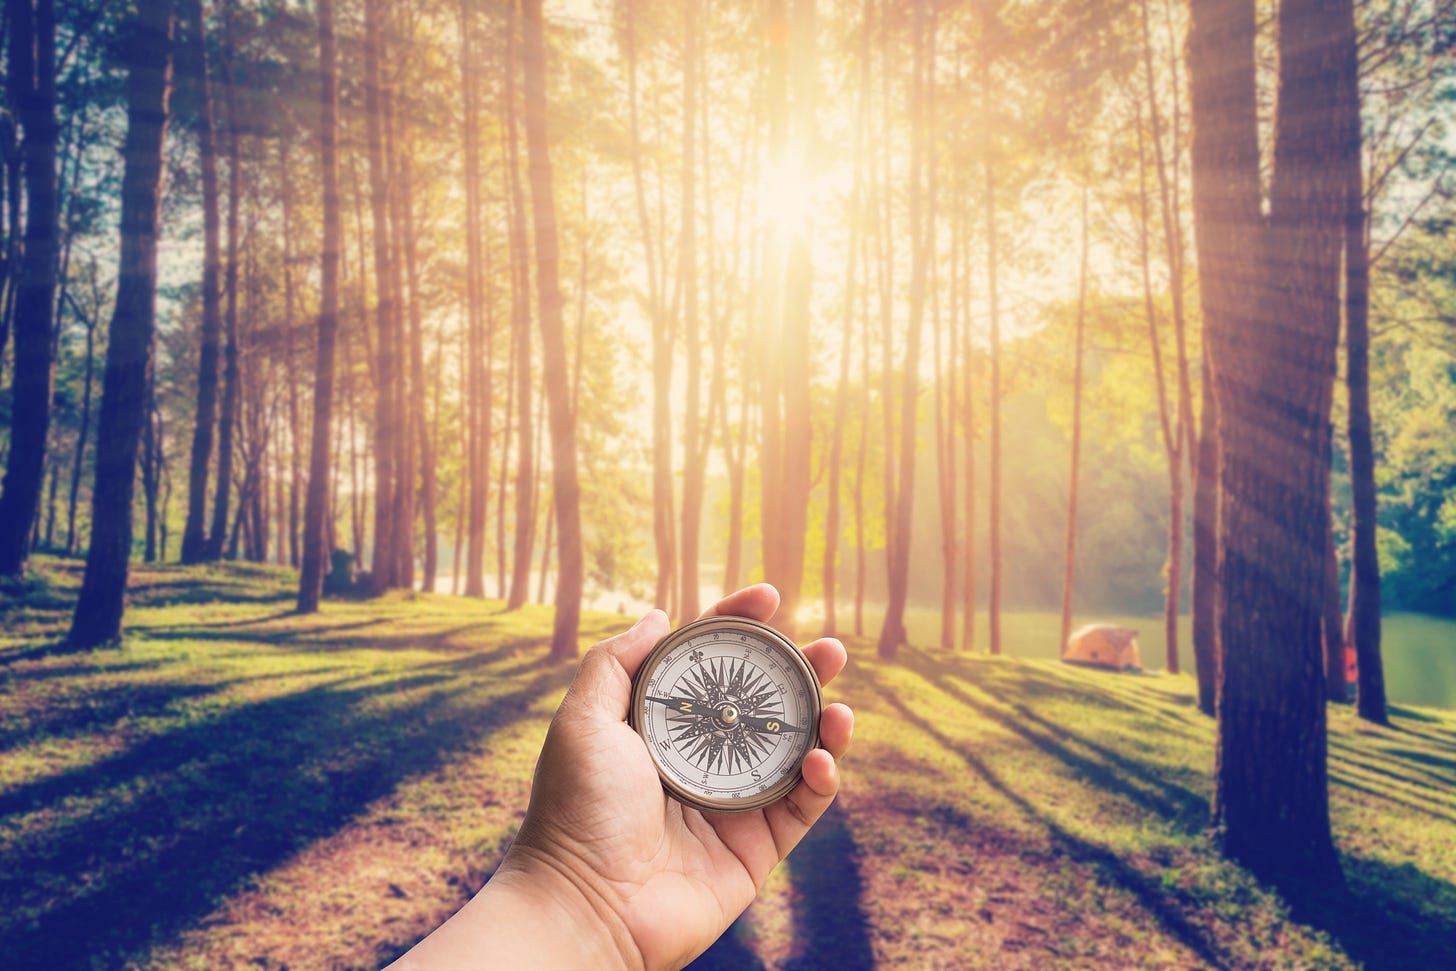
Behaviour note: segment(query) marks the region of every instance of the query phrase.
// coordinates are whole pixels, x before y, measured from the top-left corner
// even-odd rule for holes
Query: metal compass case
[[[744,812],[764,807],[787,794],[800,781],[802,759],[818,744],[817,729],[823,704],[821,687],[810,663],[795,644],[767,625],[742,617],[711,617],[683,626],[662,639],[645,659],[634,681],[629,721],[646,743],[667,793],[686,805],[715,812]]]

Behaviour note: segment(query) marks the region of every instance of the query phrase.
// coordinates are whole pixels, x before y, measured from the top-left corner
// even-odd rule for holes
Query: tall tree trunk
[[[9,51],[7,69],[11,103],[24,134],[19,150],[25,190],[26,224],[13,307],[15,342],[11,396],[11,428],[5,475],[0,491],[0,576],[18,576],[23,572],[31,549],[31,528],[40,508],[50,414],[59,229],[57,225],[56,17],[54,0],[24,0],[9,4]],[[19,208],[19,192],[12,194],[13,211]]]
[[[1219,445],[1213,381],[1206,335],[1200,380],[1201,386],[1200,429],[1197,440],[1193,514],[1194,570],[1192,581],[1192,643],[1198,682],[1199,709],[1206,715],[1214,717],[1219,663],[1217,642],[1219,465]]]
[[[1347,410],[1352,506],[1352,551],[1349,601],[1348,640],[1355,647],[1357,669],[1356,706],[1359,717],[1377,724],[1388,724],[1381,646],[1381,593],[1377,545],[1378,513],[1370,397],[1369,334],[1369,219],[1365,210],[1357,40],[1353,22],[1341,25],[1345,34],[1338,93],[1343,157],[1346,161],[1344,246]],[[1350,0],[1337,0],[1342,16]]]
[[[330,446],[336,340],[339,306],[339,276],[342,233],[337,154],[338,124],[338,83],[334,0],[318,0],[318,34],[320,58],[320,117],[319,146],[322,190],[323,232],[320,309],[318,318],[308,482],[304,513],[302,561],[297,609],[300,614],[318,611],[324,574],[330,558],[325,525],[328,514],[331,451]]]
[[[482,268],[489,265],[481,239],[480,187],[480,142],[479,127],[480,99],[473,5],[467,0],[461,0],[459,11],[460,27],[460,62],[463,109],[462,136],[467,265],[466,270],[466,325],[463,367],[465,382],[466,408],[463,467],[467,478],[462,489],[461,522],[468,520],[465,596],[484,597],[484,548],[487,492],[490,480],[490,416],[493,376],[490,369],[481,367],[484,354]],[[459,581],[461,531],[459,521],[457,527],[453,585]]]
[[[211,85],[206,55],[206,22],[201,0],[188,0],[188,16],[193,28],[189,35],[189,58],[195,71],[191,79],[197,111],[196,131],[198,142],[203,207],[204,243],[201,322],[195,424],[192,437],[188,484],[188,510],[182,541],[181,558],[184,563],[195,563],[207,557],[206,502],[217,410],[221,332],[220,287],[220,210]]]
[[[395,427],[395,486],[391,519],[393,534],[391,544],[393,576],[391,585],[413,590],[414,574],[416,432],[414,418],[423,393],[411,384],[410,341],[405,320],[406,309],[417,314],[417,294],[411,290],[406,301],[405,272],[408,227],[403,214],[404,181],[403,147],[396,110],[396,80],[392,76],[382,91],[385,157],[387,174],[390,235],[390,286],[395,298],[395,313],[392,323],[392,350],[396,363],[391,396]],[[397,20],[387,20],[384,26],[390,36],[402,35],[402,28]],[[407,38],[402,38],[401,48],[406,50]]]
[[[170,0],[138,0],[129,40],[123,49],[128,68],[126,87],[128,125],[123,148],[124,164],[117,295],[110,328],[99,420],[91,537],[84,575],[68,639],[76,647],[91,648],[120,637],[132,536],[132,504],[139,442],[145,411],[154,322],[160,189],[171,70],[172,13]]]
[[[239,118],[233,60],[236,55],[232,30],[235,0],[227,0],[224,15],[224,71],[229,167],[229,193],[227,219],[228,236],[226,282],[227,297],[224,322],[226,342],[223,351],[223,382],[219,426],[218,478],[211,527],[206,550],[206,559],[216,560],[223,556],[228,534],[229,502],[231,489],[240,377],[239,359],[238,304],[240,242],[239,215],[242,187]]]
[[[369,193],[372,225],[378,344],[376,348],[374,454],[375,467],[374,512],[374,546],[370,578],[371,593],[377,596],[395,585],[395,571],[393,515],[395,507],[396,459],[394,396],[395,380],[395,296],[391,284],[390,248],[389,244],[387,164],[384,153],[383,118],[384,110],[380,62],[383,58],[379,0],[366,0],[364,5],[365,25],[365,87]]]
[[[964,308],[965,331],[961,343],[963,358],[963,403],[962,410],[965,457],[965,484],[964,493],[965,513],[963,619],[963,651],[974,651],[977,586],[976,553],[976,477],[975,440],[975,383],[974,328],[970,312],[972,280],[972,270],[970,254],[971,215],[969,207],[962,207],[959,217],[967,222],[963,227],[965,242],[963,250],[965,265],[962,275],[964,289],[962,300]]]
[[[518,408],[514,535],[511,583],[507,605],[508,609],[516,609],[525,604],[529,596],[529,580],[535,529],[534,503],[536,470],[533,450],[532,399],[532,344],[530,332],[530,245],[527,237],[526,206],[520,172],[515,85],[517,63],[515,58],[516,10],[514,3],[510,3],[507,24],[505,75],[506,124],[510,186],[512,294],[512,329],[517,356],[515,368]]]
[[[990,379],[989,532],[990,574],[988,611],[989,633],[989,652],[993,655],[1001,654],[1001,609],[1002,575],[1000,508],[1001,490],[1001,399],[1000,360],[1001,356],[998,290],[998,265],[994,162],[988,153],[985,160],[985,215],[987,239],[987,267],[990,316]],[[983,61],[982,72],[983,97],[989,97],[989,69]]]
[[[1220,673],[1214,811],[1223,850],[1264,878],[1306,885],[1328,885],[1341,879],[1329,823],[1323,660],[1319,634],[1329,466],[1326,441],[1338,329],[1338,271],[1344,197],[1332,108],[1341,59],[1337,12],[1351,18],[1349,1],[1288,0],[1279,6],[1279,92],[1268,216],[1261,216],[1254,0],[1194,0],[1188,46],[1194,117],[1193,162],[1195,221],[1222,451]]]
[[[1065,653],[1070,639],[1073,617],[1073,611],[1080,467],[1082,398],[1089,245],[1088,189],[1084,184],[1082,196],[1082,249],[1079,276],[1078,303],[1075,331],[1074,369],[1072,390],[1073,398],[1067,525],[1065,546],[1060,639],[1058,645],[1060,653]]]
[[[1174,109],[1171,165],[1166,157],[1162,128],[1162,115],[1155,78],[1154,57],[1148,0],[1140,0],[1145,81],[1155,173],[1157,177],[1165,259],[1168,270],[1175,342],[1176,413],[1171,423],[1168,418],[1160,344],[1151,309],[1152,299],[1146,264],[1148,256],[1144,242],[1145,277],[1153,355],[1157,374],[1160,416],[1169,468],[1169,533],[1165,607],[1165,663],[1168,673],[1179,672],[1178,622],[1181,605],[1184,520],[1183,509],[1184,495],[1183,472],[1191,430],[1191,400],[1188,375],[1183,298],[1183,256],[1180,213],[1177,206],[1179,194],[1178,70],[1170,71]],[[1141,194],[1146,236],[1146,187]]]
[[[82,409],[77,443],[72,466],[69,493],[65,552],[69,555],[75,553],[77,546],[76,517],[80,484],[84,467],[84,460],[91,418],[94,365],[95,330],[97,322],[94,316],[87,316],[84,321],[86,332],[86,354],[84,367]]]
[[[673,499],[671,440],[671,378],[673,359],[673,330],[666,305],[664,269],[659,267],[651,222],[647,206],[643,160],[644,148],[641,137],[638,111],[636,5],[628,3],[625,7],[624,53],[627,63],[629,126],[631,132],[634,192],[648,284],[648,308],[652,337],[653,411],[652,417],[653,439],[652,461],[653,527],[657,572],[654,604],[663,608],[669,608],[676,572],[676,555],[673,531]]]
[[[682,301],[682,326],[686,348],[685,411],[683,418],[683,489],[680,516],[680,574],[679,615],[687,620],[696,619],[699,613],[699,539],[707,454],[701,400],[702,356],[697,273],[696,135],[699,57],[698,42],[699,0],[684,0],[684,16],[681,211],[678,288]]]
[[[574,657],[578,651],[577,638],[584,577],[576,445],[576,420],[570,406],[570,384],[566,360],[561,294],[559,288],[556,220],[549,149],[545,57],[541,0],[523,0],[525,120],[536,246],[538,307],[552,448],[553,496],[557,525],[558,573],[551,655],[555,659]]]
[[[1326,693],[1328,700],[1340,703],[1348,701],[1340,585],[1337,547],[1334,534],[1333,509],[1327,506],[1327,540],[1324,561],[1325,570],[1322,621],[1322,632]]]
[[[908,197],[908,228],[912,250],[909,307],[902,381],[898,468],[893,533],[895,537],[888,575],[888,598],[886,614],[877,646],[879,658],[894,659],[906,638],[904,612],[907,604],[915,485],[920,352],[929,266],[934,258],[933,217],[926,219],[924,177],[933,159],[927,161],[926,78],[933,60],[934,39],[927,26],[926,3],[922,0],[915,5],[911,106],[911,143]]]
[[[412,182],[412,173],[407,152],[403,158],[402,176],[405,264],[411,299],[409,307],[409,332],[413,422],[416,452],[419,463],[420,496],[424,530],[424,562],[421,590],[433,591],[436,579],[438,555],[435,458],[425,406],[424,350],[421,289]]]
[[[300,535],[303,474],[300,379],[296,350],[297,324],[295,312],[296,294],[294,272],[292,184],[288,176],[291,169],[287,139],[280,139],[278,159],[283,229],[283,255],[284,315],[289,449],[287,482],[286,521],[283,512],[285,503],[281,491],[278,499],[280,531],[278,543],[280,561],[299,568],[301,561]],[[335,169],[335,191],[337,195],[337,173]]]
[[[144,563],[156,563],[158,556],[157,538],[159,523],[158,499],[163,445],[160,434],[153,375],[149,375],[142,435],[142,479],[144,494],[145,522],[144,533]],[[155,346],[150,353],[155,354]]]

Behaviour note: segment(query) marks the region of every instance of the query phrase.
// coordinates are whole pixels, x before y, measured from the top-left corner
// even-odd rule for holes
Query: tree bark
[[[933,33],[930,39],[924,0],[915,4],[911,107],[911,142],[908,196],[908,229],[912,249],[910,295],[902,378],[898,465],[893,535],[895,539],[889,565],[887,609],[877,647],[878,657],[893,660],[906,639],[904,612],[907,605],[915,484],[921,336],[924,319],[929,267],[934,258],[933,218],[926,217],[924,175],[934,160],[927,160],[925,94],[928,65],[933,62]]]
[[[91,648],[120,637],[132,536],[132,502],[141,427],[144,421],[153,334],[160,188],[171,69],[172,10],[170,0],[138,0],[129,41],[122,48],[129,69],[126,85],[128,127],[123,148],[124,164],[117,295],[110,330],[99,420],[91,538],[83,580],[68,639],[76,647]]]
[[[1325,570],[1322,621],[1322,636],[1324,648],[1324,665],[1327,699],[1341,704],[1349,700],[1345,669],[1345,656],[1338,555],[1334,532],[1333,509],[1327,506],[1327,540],[1324,561]]]
[[[201,0],[188,0],[188,15],[193,28],[189,35],[190,59],[195,72],[191,80],[197,105],[197,133],[203,205],[204,240],[201,323],[195,423],[192,437],[188,484],[188,510],[182,541],[181,558],[184,563],[199,562],[207,556],[206,504],[217,412],[221,331],[220,288],[220,225],[219,194],[211,85],[206,56],[206,22]]]
[[[215,560],[222,558],[228,535],[229,504],[231,489],[240,377],[239,361],[238,303],[240,242],[239,219],[242,185],[239,123],[233,62],[235,55],[232,31],[235,0],[227,0],[224,16],[224,70],[229,168],[229,193],[227,219],[228,244],[226,273],[225,342],[223,353],[223,382],[218,435],[218,477],[211,526],[204,559]]]
[[[372,225],[377,327],[374,450],[375,472],[374,545],[369,588],[376,597],[395,585],[394,528],[396,457],[394,396],[396,357],[394,353],[396,303],[391,281],[388,211],[387,163],[384,155],[382,83],[380,66],[383,42],[381,34],[379,0],[366,0],[364,5],[365,33],[365,87],[369,193]]]
[[[1084,185],[1082,196],[1082,245],[1075,338],[1073,386],[1073,400],[1067,524],[1065,545],[1059,653],[1065,654],[1071,635],[1073,613],[1081,441],[1081,420],[1089,246],[1088,188]]]
[[[533,445],[532,377],[532,344],[530,330],[530,247],[527,235],[526,210],[520,167],[516,115],[515,4],[508,3],[504,93],[510,185],[512,294],[512,331],[517,355],[515,371],[518,407],[512,572],[507,608],[514,610],[525,604],[529,596],[529,578],[535,535],[534,501],[536,472]]]
[[[31,549],[32,527],[40,507],[50,415],[59,230],[57,223],[56,17],[54,0],[27,0],[9,4],[9,52],[7,69],[11,103],[24,134],[19,149],[25,192],[26,222],[13,303],[15,342],[11,391],[11,431],[4,479],[0,491],[0,576],[19,576],[24,570]],[[12,212],[19,210],[19,192],[12,194]]]
[[[1344,50],[1338,84],[1345,169],[1345,214],[1344,243],[1347,413],[1352,503],[1352,552],[1349,603],[1349,640],[1355,648],[1357,669],[1356,706],[1359,717],[1376,724],[1388,724],[1381,646],[1381,593],[1377,545],[1378,513],[1370,392],[1369,345],[1369,219],[1365,210],[1357,39],[1352,17],[1346,25],[1343,12],[1350,0],[1336,0],[1341,12]]]
[[[77,547],[76,517],[80,484],[84,467],[84,459],[91,420],[96,319],[89,314],[83,322],[86,330],[86,353],[84,369],[82,411],[77,443],[72,466],[69,490],[65,552],[69,555],[74,553]]]
[[[304,512],[302,560],[297,608],[299,613],[317,613],[322,592],[323,578],[332,551],[326,548],[331,449],[330,445],[336,340],[339,304],[339,274],[342,230],[337,151],[338,125],[338,82],[334,0],[318,0],[318,34],[320,58],[320,131],[319,136],[323,221],[320,310],[318,318],[308,480]]]
[[[683,107],[682,120],[681,226],[679,242],[678,290],[682,300],[682,328],[685,340],[686,359],[683,428],[683,487],[680,520],[679,616],[687,620],[696,619],[700,611],[698,561],[707,450],[701,411],[702,348],[697,271],[696,135],[699,55],[698,42],[699,0],[684,0],[684,34],[682,86]]]
[[[1319,633],[1326,537],[1327,435],[1338,329],[1338,271],[1344,197],[1332,97],[1340,52],[1331,26],[1342,0],[1284,0],[1279,9],[1279,97],[1268,217],[1261,217],[1255,62],[1255,6],[1252,0],[1194,0],[1188,46],[1195,128],[1193,156],[1195,220],[1222,451],[1220,640],[1223,668],[1219,682],[1214,814],[1224,852],[1266,879],[1308,886],[1331,885],[1341,879],[1329,823],[1323,659]]]
[[[1210,368],[1210,358],[1205,337],[1201,377],[1200,429],[1197,440],[1193,514],[1194,570],[1192,581],[1192,643],[1198,682],[1199,709],[1206,715],[1214,717],[1219,664],[1217,630],[1219,503],[1219,447],[1213,377]]]
[[[522,0],[524,27],[525,124],[536,244],[538,309],[552,449],[553,493],[557,524],[558,573],[551,654],[555,660],[577,656],[577,639],[584,578],[576,446],[576,420],[570,405],[570,383],[566,361],[562,300],[559,287],[557,232],[549,148],[545,57],[541,0]]]

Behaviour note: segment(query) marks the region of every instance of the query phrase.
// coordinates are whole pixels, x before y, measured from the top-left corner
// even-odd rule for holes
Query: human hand
[[[459,966],[471,955],[517,966],[522,960],[533,966],[677,968],[709,946],[751,902],[775,865],[789,853],[833,801],[839,782],[837,762],[850,744],[854,715],[845,704],[828,704],[820,720],[820,745],[802,763],[803,780],[784,798],[757,811],[734,814],[704,813],[667,798],[643,741],[627,723],[632,677],[653,646],[670,631],[666,615],[654,609],[629,631],[596,645],[587,654],[550,727],[537,766],[528,811],[514,843],[491,882],[470,906],[481,905],[468,937],[440,933],[440,946],[452,939],[469,949],[429,950],[435,935],[416,948],[419,957]],[[776,589],[761,583],[729,595],[703,614],[744,616],[767,622],[779,605]],[[822,684],[827,685],[847,663],[841,642],[823,637],[803,649]],[[465,909],[444,928],[468,918]],[[529,944],[525,951],[507,945]]]

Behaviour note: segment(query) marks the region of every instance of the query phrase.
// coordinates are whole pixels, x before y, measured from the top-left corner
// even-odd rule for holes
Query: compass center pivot
[[[737,724],[740,714],[738,708],[731,704],[728,704],[723,706],[717,718],[724,726],[731,727]]]

